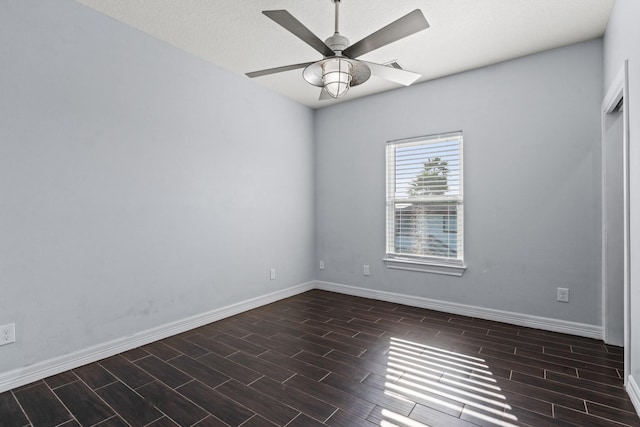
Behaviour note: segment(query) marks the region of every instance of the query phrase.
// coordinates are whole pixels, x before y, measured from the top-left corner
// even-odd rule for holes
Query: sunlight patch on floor
[[[463,414],[468,418],[474,418],[487,424],[503,427],[516,427],[517,417],[509,412],[512,408],[494,378],[489,366],[484,359],[404,339],[391,338],[387,364],[387,373],[385,385],[385,394],[418,403],[437,410],[439,408],[449,413]],[[380,427],[425,427],[426,425],[410,418],[383,408]]]

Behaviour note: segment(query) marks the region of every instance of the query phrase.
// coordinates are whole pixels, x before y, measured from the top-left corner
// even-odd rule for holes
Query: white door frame
[[[630,306],[630,242],[629,225],[630,219],[629,196],[629,107],[628,72],[628,60],[625,60],[622,66],[608,90],[601,104],[602,150],[602,309],[603,339],[607,343],[607,292],[606,269],[606,194],[605,190],[606,162],[605,144],[606,140],[606,117],[615,110],[623,99],[623,196],[623,210],[624,216],[623,221],[624,237],[623,241],[624,249],[624,311],[623,315],[624,331],[624,382],[626,386],[630,367]]]

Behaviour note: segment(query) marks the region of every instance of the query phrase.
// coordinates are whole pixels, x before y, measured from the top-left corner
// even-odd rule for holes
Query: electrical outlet
[[[319,261],[319,268],[320,270],[324,270],[325,269],[325,265],[324,261],[320,260],[322,261]]]
[[[370,275],[370,266],[368,265],[364,265],[363,268],[363,275],[368,276]]]
[[[15,342],[15,324],[8,324],[6,325],[0,326],[0,345],[10,344],[11,343]]]
[[[557,301],[562,302],[564,302],[568,303],[569,301],[569,289],[567,288],[557,288]]]
[[[270,271],[270,280],[275,280],[276,278],[276,270],[275,268],[271,268]]]

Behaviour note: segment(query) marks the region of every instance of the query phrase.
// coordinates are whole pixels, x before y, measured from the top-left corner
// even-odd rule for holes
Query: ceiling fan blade
[[[429,27],[427,20],[418,8],[388,25],[373,33],[344,50],[343,54],[348,57],[353,59],[386,45],[425,29]]]
[[[387,80],[407,86],[409,86],[421,77],[420,74],[390,66],[358,60],[367,65],[370,69],[373,75]]]
[[[324,88],[321,88],[321,92],[319,98],[320,101],[328,100],[333,99],[326,91]]]
[[[286,10],[275,10],[271,11],[263,11],[262,13],[283,27],[316,50],[324,56],[333,56],[336,54],[326,44]]]
[[[253,78],[273,74],[293,70],[307,67],[309,65],[315,62],[306,62],[308,63],[303,63],[273,68],[246,73],[247,77]]]

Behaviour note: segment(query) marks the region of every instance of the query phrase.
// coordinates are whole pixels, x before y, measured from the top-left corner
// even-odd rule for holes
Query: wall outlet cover
[[[569,302],[569,289],[567,288],[557,288],[557,301],[562,302]]]
[[[0,345],[9,344],[15,342],[15,324],[9,324],[0,326]]]

